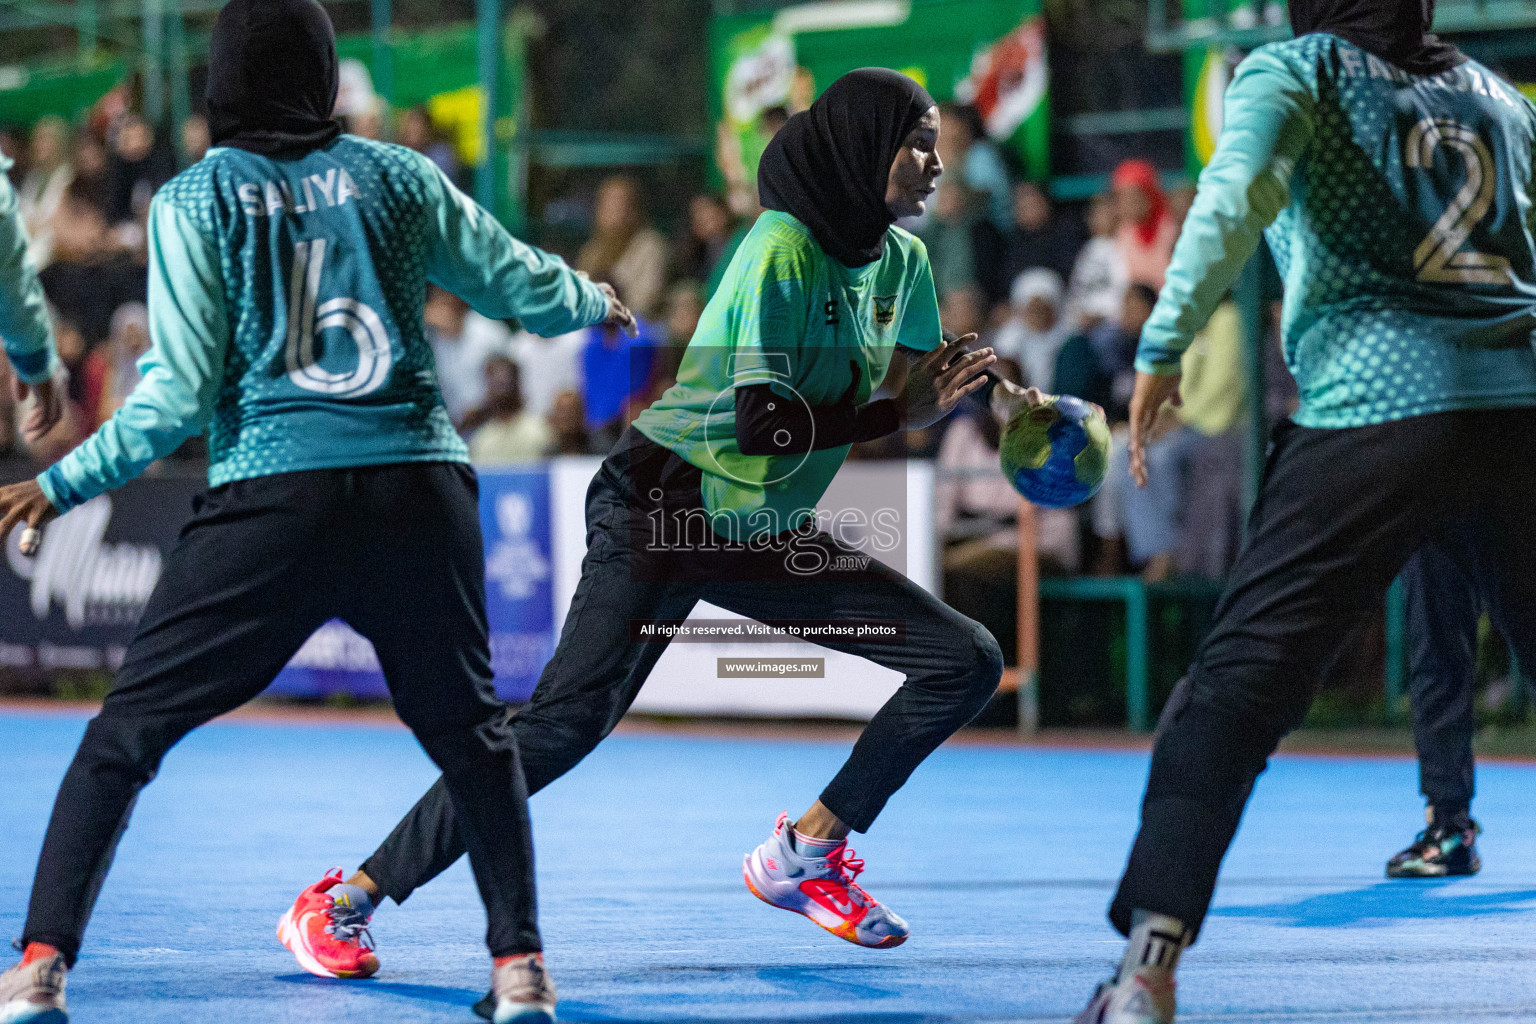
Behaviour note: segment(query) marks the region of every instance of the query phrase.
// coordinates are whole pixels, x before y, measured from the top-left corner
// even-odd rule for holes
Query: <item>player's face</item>
[[[940,123],[940,115],[937,107],[931,107],[909,133],[890,168],[885,199],[890,214],[897,219],[923,214],[927,198],[934,192],[936,179],[943,173],[943,163],[937,152]]]

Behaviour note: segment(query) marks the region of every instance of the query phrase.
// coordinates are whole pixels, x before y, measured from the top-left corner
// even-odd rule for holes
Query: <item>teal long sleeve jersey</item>
[[[608,314],[604,293],[555,257],[514,239],[494,218],[455,188],[428,159],[404,148],[345,135],[297,160],[277,160],[231,148],[216,148],[161,189],[151,204],[149,290],[151,348],[138,362],[143,380],[109,422],[38,479],[49,500],[62,512],[123,483],[200,431],[209,434],[209,486],[276,473],[418,461],[468,461],[468,452],[444,409],[422,313],[428,281],[455,293],[488,318],[515,318],[536,334],[558,334],[596,323]]]
[[[1536,210],[1532,204],[1536,111],[1522,95],[1474,60],[1435,76],[1413,76],[1334,36],[1319,32],[1257,49],[1239,66],[1225,96],[1223,129],[1175,250],[1167,281],[1138,346],[1136,369],[1153,374],[1177,373],[1181,356],[1266,235],[1285,285],[1281,332],[1284,357],[1300,388],[1297,422],[1308,427],[1354,427],[1447,410],[1536,405]]]
[[[6,175],[13,163],[0,154],[0,340],[17,376],[30,385],[50,377],[59,367],[43,290],[28,254],[28,240],[18,207],[17,196]]]

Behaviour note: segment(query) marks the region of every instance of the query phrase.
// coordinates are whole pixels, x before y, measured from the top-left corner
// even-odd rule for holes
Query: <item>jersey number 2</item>
[[[391,370],[392,356],[387,330],[375,310],[351,298],[336,298],[317,305],[327,240],[320,239],[298,243],[295,249],[290,291],[285,355],[289,381],[306,390],[338,397],[355,398],[370,394],[382,385]],[[357,350],[357,366],[349,372],[333,372],[319,367],[315,350],[315,337],[328,328],[343,328],[351,335]]]
[[[1473,130],[1448,118],[1427,118],[1414,125],[1407,138],[1405,160],[1407,167],[1431,171],[1435,149],[1441,146],[1459,153],[1466,168],[1466,180],[1413,254],[1419,281],[1442,283],[1506,284],[1510,283],[1510,263],[1505,257],[1462,248],[1469,238],[1474,225],[1489,213],[1496,185],[1493,160],[1486,143]]]

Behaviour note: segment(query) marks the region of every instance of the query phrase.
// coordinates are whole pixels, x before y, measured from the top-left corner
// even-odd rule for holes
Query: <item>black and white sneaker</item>
[[[1086,1008],[1075,1017],[1073,1024],[1174,1024],[1176,1010],[1175,983],[1171,977],[1161,982],[1152,981],[1137,972],[1124,979],[1112,978],[1100,984],[1093,994]]]
[[[1416,837],[1412,844],[1392,857],[1387,863],[1386,874],[1388,878],[1433,878],[1474,875],[1480,871],[1481,861],[1475,849],[1475,840],[1482,830],[1476,822],[1468,819],[1468,827],[1461,827],[1456,824],[1439,825],[1432,823]]]

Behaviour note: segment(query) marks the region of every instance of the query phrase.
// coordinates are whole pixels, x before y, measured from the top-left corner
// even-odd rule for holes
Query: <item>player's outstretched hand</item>
[[[950,413],[965,396],[982,388],[988,382],[984,371],[997,360],[991,347],[968,352],[966,346],[978,339],[974,332],[951,342],[946,340],[914,363],[907,376],[902,407],[902,426],[906,429],[920,429],[931,425]]]
[[[995,416],[1005,425],[1013,418],[1021,404],[1033,407],[1044,404],[1053,397],[1034,387],[1024,387],[1002,378],[992,392],[991,407]]]
[[[50,378],[29,386],[17,378],[13,380],[13,393],[18,406],[30,397],[34,400],[32,407],[27,413],[21,425],[22,436],[29,443],[35,443],[49,433],[59,421],[63,412],[62,389],[58,381]]]
[[[1180,392],[1181,374],[1156,375],[1138,372],[1130,405],[1130,432],[1129,455],[1130,472],[1138,487],[1145,487],[1148,479],[1145,458],[1145,446],[1149,442],[1160,411],[1166,402],[1176,406],[1181,405]]]
[[[618,297],[614,287],[604,282],[599,282],[598,286],[608,298],[609,306],[609,312],[603,323],[607,325],[620,327],[628,337],[634,338],[638,336],[638,327],[635,316]]]
[[[5,543],[14,529],[23,523],[27,528],[23,533],[21,541],[22,554],[30,556],[36,554],[41,539],[39,531],[48,522],[57,517],[58,513],[36,481],[32,479],[0,488],[0,544]]]

